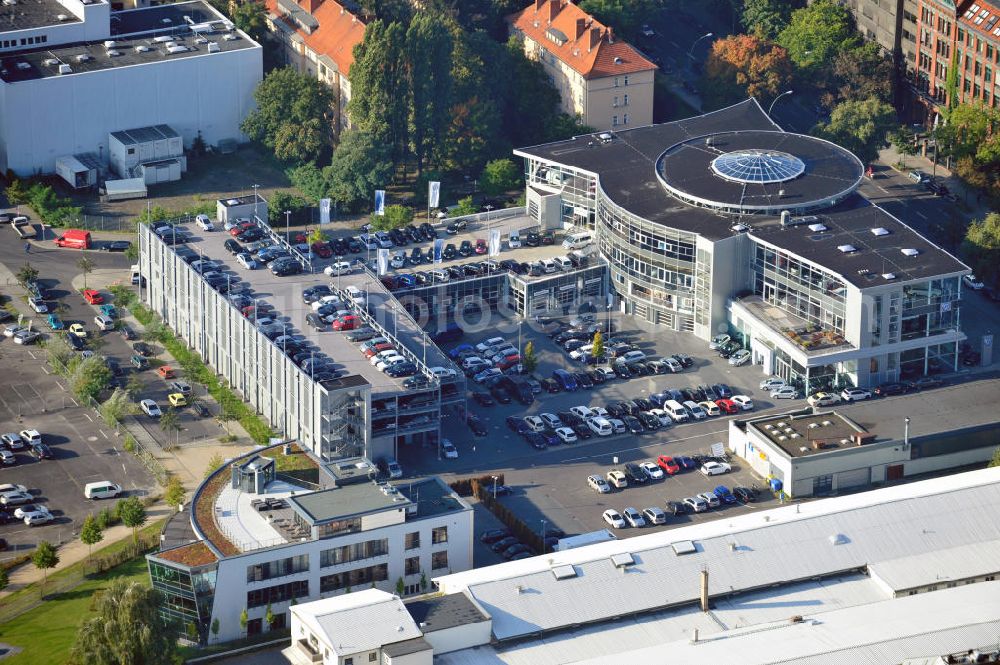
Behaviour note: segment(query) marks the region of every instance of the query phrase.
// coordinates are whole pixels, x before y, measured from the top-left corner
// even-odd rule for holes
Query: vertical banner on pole
[[[488,250],[488,255],[492,257],[498,256],[500,254],[501,246],[501,231],[498,229],[493,229],[489,231]]]
[[[437,208],[439,205],[440,183],[439,181],[430,181],[428,184],[428,204],[430,208]]]
[[[385,203],[385,190],[376,190],[375,195],[375,214],[380,216],[384,215]]]
[[[438,264],[443,262],[443,249],[445,241],[441,238],[437,238],[439,239],[435,239],[433,246],[433,262]]]
[[[324,198],[319,201],[320,219],[320,225],[330,224],[331,198]]]
[[[377,255],[378,276],[381,276],[387,273],[389,266],[389,253],[388,249],[379,249]]]

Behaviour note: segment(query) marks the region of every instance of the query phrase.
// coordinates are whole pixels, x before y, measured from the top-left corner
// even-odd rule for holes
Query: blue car
[[[50,313],[47,317],[48,324],[52,330],[56,331],[60,330],[64,330],[66,327],[64,323],[56,314]]]
[[[100,312],[104,315],[108,317],[113,319],[117,318],[117,311],[116,307],[112,304],[104,304],[99,307]]]
[[[692,458],[685,456],[675,456],[674,460],[681,469],[685,471],[694,469],[698,467],[698,466]]]
[[[578,384],[574,376],[570,372],[561,369],[553,370],[552,377],[559,385],[563,391],[574,391],[578,389]]]
[[[461,344],[448,352],[448,356],[453,360],[458,358],[463,352],[470,351],[475,351],[474,347],[469,344]]]
[[[726,504],[732,504],[737,502],[737,499],[729,489],[729,488],[723,485],[719,485],[713,490],[714,494],[720,499],[720,501]]]
[[[397,276],[396,280],[398,288],[403,288],[412,287],[416,285],[416,281],[415,277],[411,274],[403,274]]]

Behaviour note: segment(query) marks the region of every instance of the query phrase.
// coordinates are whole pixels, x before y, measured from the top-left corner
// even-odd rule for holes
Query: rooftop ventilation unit
[[[239,36],[235,34],[231,33],[227,34],[223,37],[226,41],[234,41],[239,39]]]
[[[789,438],[788,437],[784,435],[781,435],[777,437],[777,440],[781,442],[785,441]]]
[[[5,6],[14,6],[17,4],[16,0],[2,0],[2,4]]]
[[[218,43],[214,42],[208,43],[207,51],[210,53],[220,52],[221,49]]]
[[[17,62],[16,66],[18,70],[24,71],[28,70],[32,67],[31,66],[28,62],[22,61],[18,62]]]
[[[815,224],[808,225],[809,230],[815,232],[819,232],[826,231],[827,227],[820,223]]]
[[[55,66],[59,64],[61,62],[56,58],[48,58],[43,61],[46,66]]]
[[[173,41],[173,37],[164,35],[153,37],[153,41],[157,43],[164,43]]]
[[[617,57],[617,55],[614,59],[614,64],[619,65],[623,63],[623,61],[621,57]]]
[[[624,568],[635,563],[634,559],[630,553],[626,552],[613,555],[610,557],[611,561],[615,566],[617,568]]]
[[[107,49],[113,48],[116,46],[116,42],[112,40],[108,40],[103,42],[103,46]]]
[[[160,20],[162,24],[170,24],[172,23],[172,19],[168,18],[164,18]]]
[[[693,542],[689,540],[684,541],[679,541],[672,544],[671,546],[675,553],[675,555],[680,555],[689,554],[697,552],[697,548]]]
[[[908,257],[914,257],[920,254],[919,250],[911,248],[905,248],[900,250],[902,254]]]
[[[798,217],[791,217],[790,211],[782,211],[781,218],[781,224],[783,228],[790,228],[805,225],[815,224],[819,222],[819,218],[813,215]]]
[[[735,232],[740,233],[747,231],[751,228],[747,225],[740,223],[732,225],[731,230]]]
[[[841,252],[845,254],[849,254],[857,251],[856,247],[850,244],[846,244],[844,245],[840,245],[837,249]]]
[[[829,537],[829,542],[833,545],[840,545],[848,543],[848,539],[845,535],[841,534],[834,534]]]
[[[148,52],[151,50],[148,46],[140,44],[135,46],[134,49],[137,53],[143,53]]]
[[[871,228],[871,232],[873,235],[878,237],[888,235],[889,231],[882,227]]]
[[[90,61],[93,57],[88,54],[81,54],[76,56],[76,61],[81,63]]]
[[[106,54],[110,57],[120,56],[121,52],[115,49],[110,49],[106,51]]]
[[[821,426],[819,425],[821,424],[814,422],[810,423],[809,423],[808,427],[811,429],[815,429]]]
[[[69,16],[65,14],[58,14],[56,17],[59,22],[65,22],[71,19]]]
[[[189,51],[189,47],[180,45],[176,45],[167,48],[167,54],[176,54],[185,52]]]
[[[820,424],[823,426],[832,426],[833,422],[829,420],[825,420]]]
[[[563,565],[561,566],[557,566],[551,569],[556,580],[568,579],[577,577],[577,572],[574,566],[570,565]]]
[[[886,280],[894,280],[897,276],[893,273],[882,273],[882,278]]]
[[[69,64],[60,64],[57,72],[61,75],[69,74],[73,72]]]
[[[801,436],[799,433],[795,432],[790,435],[790,438],[793,439],[800,438]]]

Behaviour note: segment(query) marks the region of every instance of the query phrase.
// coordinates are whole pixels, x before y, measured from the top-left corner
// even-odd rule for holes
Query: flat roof
[[[76,23],[80,23],[81,19],[56,0],[20,0],[15,4],[9,5],[0,2],[0,37],[10,32],[42,27]],[[94,0],[83,4],[103,4],[102,0]]]
[[[216,29],[196,35],[186,28],[179,34],[171,36],[170,42],[158,42],[148,36],[129,39],[116,39],[113,49],[106,48],[103,41],[63,45],[51,48],[17,52],[0,58],[0,78],[8,83],[61,76],[60,67],[66,64],[70,69],[69,74],[78,74],[120,67],[161,62],[198,56],[208,56],[251,48],[260,48],[257,44],[240,32],[230,32]],[[167,51],[170,43],[187,50],[171,53]],[[212,25],[217,29],[223,25],[220,21]]]
[[[287,499],[294,509],[314,525],[351,517],[380,512],[391,509],[404,509],[411,505],[411,501],[396,490],[384,491],[389,485],[365,482],[345,485],[310,493],[294,496]]]
[[[122,36],[149,33],[171,34],[174,30],[179,34],[188,34],[191,26],[214,22],[219,22],[232,27],[232,22],[214,10],[208,3],[201,0],[160,5],[114,12],[111,16],[111,36]]]
[[[398,481],[392,485],[412,503],[416,505],[416,517],[424,518],[468,508],[452,489],[436,476],[410,481]]]
[[[852,437],[858,433],[868,435],[867,431],[843,415],[834,411],[822,411],[817,413],[775,415],[749,422],[748,427],[755,430],[757,434],[771,443],[780,447],[791,457],[804,457],[823,453],[831,450],[859,447]]]
[[[420,637],[386,645],[382,647],[382,651],[391,658],[397,658],[411,654],[430,650],[433,648],[424,638]]]
[[[115,138],[118,142],[125,146],[134,145],[160,140],[164,140],[181,137],[178,133],[168,125],[161,124],[159,125],[142,127],[112,132],[111,136]]]
[[[463,593],[454,593],[423,599],[414,600],[405,603],[406,608],[424,634],[447,629],[457,626],[484,622],[490,619]]]
[[[234,196],[217,200],[225,207],[231,207],[255,203],[255,195],[257,203],[262,203],[266,204],[267,200],[263,196],[259,195],[250,194],[248,195]]]

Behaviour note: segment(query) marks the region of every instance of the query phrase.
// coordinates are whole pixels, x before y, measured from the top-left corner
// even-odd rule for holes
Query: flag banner
[[[330,223],[331,202],[331,198],[325,198],[320,200],[319,204],[320,214],[320,223],[321,225]]]
[[[439,204],[440,185],[440,181],[430,181],[428,184],[428,204],[430,208],[437,208]]]
[[[389,266],[389,253],[388,249],[379,249],[377,255],[378,276],[381,276],[387,273]]]
[[[444,238],[435,239],[433,247],[433,262],[438,264],[443,262],[443,250],[445,242]]]
[[[380,216],[384,215],[385,203],[385,190],[376,190],[375,195],[375,214]]]
[[[498,256],[500,254],[501,246],[501,231],[498,229],[494,229],[489,231],[488,250],[488,255],[492,257]]]

